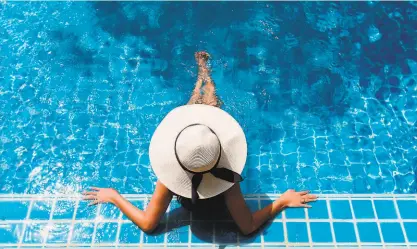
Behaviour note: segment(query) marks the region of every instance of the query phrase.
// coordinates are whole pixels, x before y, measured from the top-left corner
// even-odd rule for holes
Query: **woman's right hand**
[[[114,204],[114,202],[120,195],[115,189],[109,188],[105,188],[91,187],[90,189],[94,191],[83,192],[84,197],[82,198],[85,200],[91,200],[90,204],[88,205],[95,205],[99,203],[110,203]]]
[[[291,189],[285,192],[279,199],[279,201],[281,201],[285,207],[310,207],[312,206],[306,204],[306,203],[316,201],[318,196],[309,194],[309,191],[305,191],[297,192],[295,190]]]

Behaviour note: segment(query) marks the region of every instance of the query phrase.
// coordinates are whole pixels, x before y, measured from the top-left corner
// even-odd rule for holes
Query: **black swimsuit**
[[[193,213],[193,219],[202,220],[215,220],[230,219],[230,214],[227,207],[225,201],[224,196],[225,195],[221,194],[212,198],[204,199],[198,199],[194,205],[191,199],[182,197],[177,195],[177,199],[181,206],[187,210]]]

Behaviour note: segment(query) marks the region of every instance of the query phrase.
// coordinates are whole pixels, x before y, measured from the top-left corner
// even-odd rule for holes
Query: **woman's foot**
[[[195,57],[196,61],[199,66],[206,66],[206,63],[210,57],[209,53],[208,53],[204,51],[200,51],[195,53]]]
[[[207,62],[210,57],[209,53],[208,53],[204,51],[200,51],[195,53],[195,58],[199,68],[198,71],[198,76],[204,79],[206,79],[209,73],[209,70],[207,66]]]

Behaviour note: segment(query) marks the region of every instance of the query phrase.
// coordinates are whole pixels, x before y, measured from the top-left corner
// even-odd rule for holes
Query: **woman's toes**
[[[205,62],[206,61],[210,58],[209,52],[208,54],[206,51],[200,51],[195,53],[195,57],[197,61],[202,60]]]

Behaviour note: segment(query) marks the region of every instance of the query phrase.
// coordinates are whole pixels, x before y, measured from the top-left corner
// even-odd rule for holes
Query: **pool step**
[[[89,207],[87,202],[82,200],[80,195],[16,195],[6,194],[0,196],[0,248],[55,248],[116,247],[121,248],[172,247],[217,247],[222,244],[231,247],[255,247],[259,248],[278,247],[317,247],[364,248],[370,247],[395,248],[417,248],[417,195],[374,194],[340,195],[324,194],[308,209],[295,208],[287,209],[253,235],[245,236],[239,234],[232,220],[215,220],[193,219],[192,215],[179,207],[178,203],[172,201],[168,213],[161,222],[155,233],[149,235],[144,233],[128,220],[117,208],[109,204],[102,204]],[[267,205],[280,196],[275,194],[245,195],[250,210],[254,211]],[[145,207],[151,196],[126,194],[125,197],[140,208]]]

